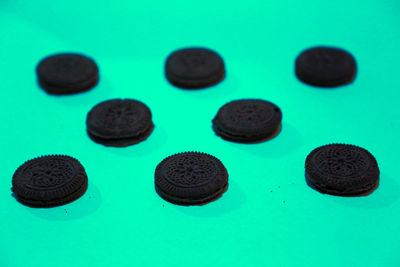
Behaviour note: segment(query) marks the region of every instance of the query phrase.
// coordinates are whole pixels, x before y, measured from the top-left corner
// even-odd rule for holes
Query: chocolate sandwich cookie
[[[187,48],[173,52],[167,59],[165,69],[167,79],[174,85],[181,88],[192,89],[204,88],[218,83],[224,78],[225,72],[224,64],[222,59],[216,52],[203,48]]]
[[[50,56],[42,60],[38,65],[36,70],[39,84],[47,93],[56,95],[73,94],[87,91],[94,87],[98,82],[98,69],[96,63],[91,59],[85,56],[78,54],[73,54],[69,53],[67,54],[58,54]]]
[[[184,152],[168,157],[161,162],[157,167],[155,173],[155,188],[157,193],[165,200],[175,204],[184,205],[202,205],[215,200],[221,196],[227,189],[228,185],[228,174],[226,169],[220,160],[208,154],[197,152]]]
[[[213,128],[216,134],[229,141],[245,143],[263,141],[273,137],[279,132],[281,127],[282,113],[279,107],[272,103],[264,100],[254,99],[245,99],[243,100],[236,100],[228,103],[221,107],[212,122],[213,124]]]
[[[303,51],[296,60],[295,67],[295,73],[300,80],[307,84],[323,87],[333,87],[343,85],[350,83],[354,80],[357,71],[356,62],[353,56],[348,52],[342,49],[330,47],[316,47]]]
[[[377,187],[379,182],[379,170],[377,162],[373,155],[366,150],[358,146],[342,144],[331,144],[316,148],[307,156],[305,164],[306,176],[308,180],[318,191],[332,195],[345,196],[359,195],[371,191]]]
[[[19,202],[25,205],[33,207],[51,207],[63,205],[73,201],[81,197],[87,189],[88,185],[88,179],[85,171],[82,165],[75,159],[71,157],[62,155],[52,155],[50,156],[45,156],[33,159],[26,162],[15,171],[12,180],[12,190],[15,194]]]
[[[88,135],[95,142],[108,146],[123,147],[135,144],[145,140],[151,133],[154,127],[152,120],[152,115],[150,109],[143,103],[139,101],[131,99],[114,99],[99,103],[88,113],[86,122]]]

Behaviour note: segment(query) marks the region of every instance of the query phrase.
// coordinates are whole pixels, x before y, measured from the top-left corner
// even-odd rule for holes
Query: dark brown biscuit
[[[88,135],[94,141],[103,145],[120,147],[132,145],[140,142],[146,139],[151,133],[154,127],[150,110],[146,105],[139,101],[130,99],[114,99],[99,103],[88,113],[86,122]]]
[[[222,163],[216,158],[208,154],[196,152],[186,152],[173,155],[163,160],[157,167],[155,173],[155,189],[160,196],[171,203],[182,205],[201,205],[217,199],[227,190],[228,184],[228,174],[226,169]]]
[[[230,102],[221,107],[213,120],[213,128],[216,133],[223,138],[230,141],[245,143],[263,141],[275,135],[280,128],[282,117],[282,113],[279,107],[272,103],[267,101],[256,99],[244,99]]]
[[[366,150],[357,146],[341,144],[331,144],[316,148],[308,155],[305,163],[306,177],[311,184],[318,190],[327,194],[343,196],[359,195],[372,190],[376,188],[379,182],[379,170],[377,162],[373,155]]]
[[[57,95],[72,94],[87,91],[94,87],[98,81],[98,69],[96,63],[91,59],[85,56],[78,54],[56,54],[43,59],[38,65],[36,70],[37,72],[39,85],[48,93]]]
[[[166,62],[165,70],[167,79],[174,85],[181,88],[190,89],[195,89],[207,87],[215,84],[219,82],[224,78],[225,72],[224,64],[222,59],[216,52],[203,48],[189,48],[176,51],[169,56]]]
[[[315,47],[302,52],[296,60],[295,68],[295,72],[298,78],[305,83],[316,86],[325,87],[333,87],[343,85],[350,83],[354,80],[357,71],[356,62],[352,55],[346,51],[338,48],[328,47]]]
[[[76,200],[84,194],[88,186],[88,181],[86,173],[82,165],[75,159],[71,157],[62,155],[53,155],[49,156],[45,156],[33,159],[26,162],[21,166],[17,170],[14,174],[12,180],[12,190],[17,197],[18,201],[25,205],[33,207],[51,207],[63,205]]]

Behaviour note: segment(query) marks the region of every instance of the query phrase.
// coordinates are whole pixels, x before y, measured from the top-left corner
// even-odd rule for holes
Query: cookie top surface
[[[52,55],[42,60],[37,67],[37,72],[40,82],[46,84],[46,86],[58,87],[62,89],[75,86],[79,86],[95,79],[98,77],[98,69],[96,63],[91,59],[85,56],[78,54],[67,53],[61,54]]]
[[[212,85],[220,81],[224,75],[224,64],[222,59],[216,52],[203,48],[186,48],[174,52],[167,58],[166,65],[166,75],[168,80],[176,86],[184,88],[200,88]]]
[[[114,99],[99,103],[88,113],[86,122],[88,131],[92,134],[104,138],[128,138],[140,135],[148,130],[152,125],[152,117],[150,109],[143,103],[139,101],[131,99]]]
[[[243,100],[236,100],[226,104],[220,108],[213,122],[219,126],[217,127],[222,127],[224,131],[233,135],[257,135],[265,133],[269,133],[274,130],[280,125],[282,118],[282,113],[279,107],[272,103],[264,100],[256,99],[245,99]]]
[[[331,194],[346,195],[357,194],[372,188],[377,184],[379,177],[379,170],[377,162],[373,155],[366,150],[358,146],[342,144],[330,144],[315,149],[306,157],[306,174],[311,183],[319,189]]]
[[[17,169],[12,178],[12,191],[19,197],[33,201],[52,201],[61,199],[79,190],[86,181],[87,184],[87,176],[83,167],[77,160],[71,157],[62,155],[52,155],[50,156],[45,156],[33,159],[26,162]]]
[[[228,181],[228,173],[221,161],[214,157],[208,154],[197,152],[186,152],[173,155],[165,159],[157,166],[155,174],[155,185],[164,192],[172,196],[179,198],[189,198],[196,199],[208,196],[225,187]]]
[[[305,83],[316,86],[327,87],[343,85],[349,83],[354,79],[356,72],[356,62],[353,56],[345,50],[332,47],[314,47],[302,52],[296,60],[296,74],[299,79]]]

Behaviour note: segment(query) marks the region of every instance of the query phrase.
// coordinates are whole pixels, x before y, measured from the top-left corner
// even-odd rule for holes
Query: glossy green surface
[[[262,0],[236,1],[209,0],[197,1],[176,0],[164,1],[45,1],[1,0],[0,5],[0,75],[2,96],[0,100],[1,139],[0,146],[0,266],[175,266],[400,266],[400,200],[400,185],[398,156],[400,127],[399,90],[400,4],[397,0],[273,1]],[[381,172],[380,187],[368,197],[347,198],[324,195],[307,187],[304,176],[304,159],[313,148],[332,142],[352,143],[366,148],[377,158]],[[166,156],[189,149],[213,154],[224,163],[229,172],[230,186],[221,199],[202,207],[181,207],[166,202],[155,193],[153,176],[156,165]],[[24,161],[44,154],[66,154],[78,158],[85,167],[89,177],[89,189],[82,198],[71,204],[51,209],[34,209],[23,206],[10,195],[11,179],[14,172]],[[118,97],[140,99],[151,108],[156,129],[146,142],[127,148],[107,148],[93,142],[87,137],[85,126],[86,113],[100,101]],[[249,145],[229,143],[216,136],[211,128],[211,121],[220,106],[231,100],[241,98],[262,98],[278,104],[284,113],[281,135],[263,144]],[[100,68],[101,80],[98,86],[88,93],[62,97],[49,96],[38,87],[34,70],[38,61],[49,54],[66,51],[84,53],[95,59]],[[316,45],[335,45],[350,51],[359,63],[356,81],[350,85],[330,90],[319,89],[300,83],[293,74],[294,60],[301,50]],[[225,60],[227,75],[222,83],[206,90],[184,91],[171,86],[164,77],[164,59],[175,49],[193,45],[209,47],[217,51]]]

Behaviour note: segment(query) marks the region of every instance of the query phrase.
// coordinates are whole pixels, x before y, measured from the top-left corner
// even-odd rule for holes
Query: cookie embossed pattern
[[[229,102],[220,108],[217,114],[213,120],[213,128],[217,135],[229,141],[244,143],[259,142],[265,141],[274,137],[279,133],[281,127],[282,113],[279,107],[271,102],[259,99],[243,99]]]
[[[372,192],[378,186],[380,173],[377,162],[373,155],[366,150],[358,146],[342,144],[331,144],[316,148],[307,156],[305,165],[306,173],[306,177],[311,184],[320,192],[340,196],[355,196]]]
[[[49,56],[40,61],[36,69],[39,84],[48,94],[59,95],[75,94],[87,91],[93,88],[99,81],[98,68],[94,60],[83,55],[70,53],[65,53],[63,54],[57,54]]]
[[[81,197],[86,192],[88,185],[88,180],[87,175],[82,165],[75,159],[69,156],[61,155],[51,155],[37,158],[27,161],[17,169],[12,178],[12,190],[15,194],[19,202],[25,205],[33,207],[53,207],[63,205],[73,201]]]
[[[215,52],[205,48],[185,48],[174,52],[167,58],[165,68],[165,73],[168,80],[171,84],[184,89],[198,89],[208,87],[218,83],[225,77],[225,69],[223,59]]]
[[[204,205],[219,198],[228,189],[228,172],[220,160],[208,154],[197,152],[185,152],[170,156],[163,160],[157,167],[155,173],[155,188],[157,193],[166,200],[172,203],[182,205]]]
[[[152,120],[152,115],[150,109],[143,103],[139,101],[131,99],[114,99],[99,103],[88,113],[86,123],[88,136],[95,142],[106,146],[123,147],[133,145],[146,140],[152,132],[154,127]]]
[[[353,56],[348,52],[340,48],[332,47],[315,47],[306,50],[301,53],[296,60],[295,65],[295,72],[299,80],[307,84],[320,87],[335,87],[345,85],[351,83],[356,76],[357,68],[356,62]]]

